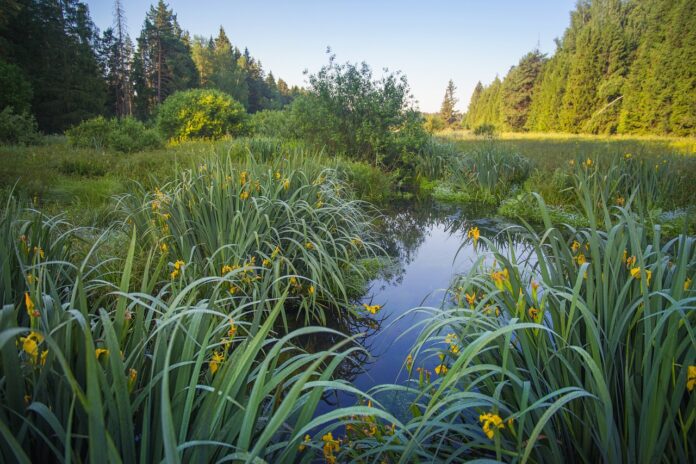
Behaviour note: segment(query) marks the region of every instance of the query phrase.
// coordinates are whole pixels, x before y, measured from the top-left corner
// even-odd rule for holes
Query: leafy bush
[[[328,65],[321,68],[319,72],[309,77],[309,89],[307,94],[296,99],[291,108],[294,123],[299,136],[316,146],[325,147],[331,154],[343,154],[389,170],[401,168],[408,162],[403,155],[410,153],[415,154],[427,137],[420,115],[414,108],[406,78],[398,73],[388,73],[379,79],[374,79],[371,68],[365,63],[340,65],[335,62],[335,57],[331,56]],[[410,169],[407,165],[404,174]]]
[[[475,127],[472,133],[477,136],[489,138],[493,138],[497,134],[497,130],[495,125],[487,123],[483,123]]]
[[[195,89],[175,93],[167,98],[158,110],[157,124],[160,131],[168,140],[181,141],[196,139],[218,139],[228,136],[237,136],[242,134],[246,128],[247,115],[242,104],[223,92],[211,89]]]
[[[11,145],[33,145],[41,142],[41,138],[36,121],[33,116],[27,113],[18,114],[14,112],[13,108],[8,106],[0,112],[0,143]]]
[[[439,114],[429,114],[425,116],[424,126],[425,130],[431,134],[440,131],[444,130],[447,126],[446,122],[442,118]]]
[[[249,119],[249,131],[256,137],[268,137],[289,139],[295,136],[291,113],[287,110],[263,110],[252,114]]]
[[[87,148],[93,148],[99,150],[111,149],[116,151],[128,153],[162,147],[162,140],[154,129],[147,128],[143,123],[131,117],[109,119],[99,116],[92,119],[87,120],[68,130],[66,134],[71,145],[76,147]]]

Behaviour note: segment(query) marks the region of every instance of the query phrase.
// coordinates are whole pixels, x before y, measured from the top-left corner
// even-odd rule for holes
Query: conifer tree
[[[174,13],[163,0],[159,0],[157,6],[152,6],[146,16],[142,30],[138,40],[138,49],[135,55],[134,64],[134,81],[137,112],[140,117],[148,117],[152,112],[156,105],[164,101],[168,96],[177,91],[198,86],[198,72],[191,56],[190,43],[190,38],[181,28]]]
[[[451,78],[448,83],[440,111],[440,116],[445,123],[449,126],[453,125],[460,118],[455,108],[455,106],[458,101],[455,96],[456,86]]]

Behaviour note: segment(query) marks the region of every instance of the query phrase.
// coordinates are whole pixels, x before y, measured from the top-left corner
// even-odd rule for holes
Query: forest
[[[696,7],[692,0],[594,1],[582,0],[572,13],[569,27],[557,42],[555,54],[549,57],[535,50],[522,57],[503,78],[497,78],[487,85],[478,84],[473,92],[463,124],[469,128],[490,124],[505,130],[517,131],[607,134],[672,134],[682,136],[696,136],[696,30],[693,23]]]
[[[100,4],[85,0],[5,0],[0,3],[0,462],[122,463],[149,462],[349,463],[478,462],[533,463],[687,463],[696,460],[696,147],[696,3],[692,0],[578,0],[552,54],[534,49],[488,86],[479,82],[463,106],[452,62],[441,65],[453,77],[428,84],[445,92],[438,112],[423,112],[410,77],[379,62],[345,61],[330,46],[316,67],[296,63],[305,80],[295,85],[289,69],[264,68],[271,58],[251,52],[261,35],[271,35],[283,50],[282,33],[266,26],[241,40],[240,28],[218,26],[207,35],[190,34],[182,2],[135,2],[110,0],[111,25],[100,31],[93,19]],[[422,34],[392,20],[392,10],[370,9],[380,28],[395,27],[400,37]],[[292,6],[315,23],[340,10],[304,9]],[[441,28],[453,47],[481,47],[459,41],[462,32]],[[131,37],[127,17],[139,13],[145,18]],[[270,6],[226,5],[227,11],[250,8],[262,16]],[[388,41],[369,43],[388,62]],[[473,3],[458,7],[474,16],[482,12]],[[442,21],[453,12],[434,12]]]

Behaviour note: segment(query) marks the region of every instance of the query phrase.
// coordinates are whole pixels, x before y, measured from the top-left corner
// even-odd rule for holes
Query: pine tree
[[[177,17],[163,0],[159,0],[157,7],[152,6],[146,16],[141,34],[138,39],[138,49],[135,55],[134,64],[134,78],[137,112],[140,117],[146,117],[150,115],[156,106],[176,91],[196,87],[198,83],[198,72],[191,56],[190,39],[178,24]]]
[[[455,96],[456,86],[451,78],[448,83],[440,111],[440,117],[449,127],[459,120],[459,115],[454,107],[458,101]]]
[[[132,90],[130,78],[133,54],[133,46],[127,33],[125,21],[125,15],[120,0],[116,0],[114,7],[114,26],[105,30],[102,35],[99,55],[107,87],[107,114],[123,117],[132,115]]]
[[[6,60],[19,66],[30,81],[33,91],[32,110],[42,130],[49,133],[59,132],[87,118],[101,114],[104,110],[106,88],[97,57],[98,33],[90,18],[87,6],[78,0],[18,0],[20,10],[14,10],[13,19],[0,29],[2,36],[3,55]]]
[[[480,81],[478,81],[471,96],[465,118],[463,120],[463,125],[468,129],[473,129],[476,125],[476,121],[479,116],[480,108],[480,103],[481,97],[484,91],[484,87]]]
[[[531,106],[537,81],[540,76],[545,57],[538,49],[529,53],[522,58],[519,63],[510,70],[503,83],[502,92],[502,115],[506,126],[510,128],[514,131],[519,131],[525,129]]]

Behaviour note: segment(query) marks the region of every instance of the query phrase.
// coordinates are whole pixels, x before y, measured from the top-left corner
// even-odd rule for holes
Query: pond
[[[425,313],[410,310],[419,307],[439,307],[446,302],[446,291],[455,275],[470,271],[484,251],[480,242],[477,250],[465,237],[470,227],[478,227],[483,235],[503,248],[507,246],[507,234],[500,234],[511,222],[494,217],[495,210],[436,202],[401,201],[382,211],[382,246],[394,259],[394,266],[372,282],[361,303],[378,304],[383,307],[377,315],[378,325],[359,341],[369,353],[346,377],[361,391],[367,391],[379,384],[402,384],[408,380],[408,374],[404,366],[405,360],[419,334],[419,323],[429,316]],[[335,408],[355,405],[356,399],[353,395],[331,393],[320,406],[319,414]],[[395,414],[404,411],[405,401],[391,393],[389,397],[377,397],[388,410]],[[433,358],[431,367],[426,361],[425,367],[431,370],[437,363]]]

